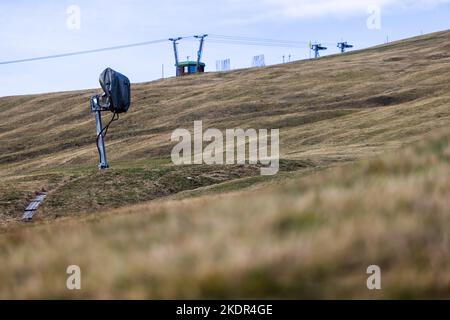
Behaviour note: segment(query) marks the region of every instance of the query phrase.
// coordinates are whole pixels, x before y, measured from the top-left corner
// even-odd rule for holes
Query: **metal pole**
[[[200,43],[198,52],[197,53],[196,70],[197,74],[199,71],[199,67],[201,60],[203,51],[204,39],[209,35],[205,34],[201,36],[195,36],[195,38],[200,39]]]
[[[179,61],[177,48],[177,44],[176,40],[174,41],[173,42],[174,54],[175,58],[176,74],[176,76],[179,76],[180,75],[179,70]]]
[[[175,59],[176,73],[176,75],[177,77],[181,75],[179,71],[179,61],[177,45],[178,43],[176,42],[182,39],[182,37],[177,37],[179,38],[171,38],[168,40],[173,42],[173,47]]]
[[[106,150],[104,142],[104,133],[102,133],[103,126],[102,125],[101,112],[97,110],[98,111],[95,111],[96,124],[96,128],[98,140],[99,153],[100,157],[99,169],[107,169],[109,166],[107,162],[106,154]]]

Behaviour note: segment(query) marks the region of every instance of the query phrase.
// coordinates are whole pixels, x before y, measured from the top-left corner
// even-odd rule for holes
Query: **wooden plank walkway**
[[[35,199],[31,201],[27,207],[26,208],[24,213],[22,217],[22,220],[30,221],[33,217],[37,210],[39,206],[45,199],[47,195],[47,193],[42,193],[38,195],[37,195]]]

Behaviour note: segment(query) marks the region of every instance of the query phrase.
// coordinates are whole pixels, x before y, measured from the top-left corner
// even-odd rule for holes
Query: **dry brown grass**
[[[258,69],[239,70],[227,73],[211,73],[180,79],[169,79],[133,85],[133,108],[114,127],[107,139],[112,168],[140,166],[139,162],[149,162],[162,158],[167,161],[172,145],[170,138],[173,129],[179,127],[192,129],[194,120],[203,120],[206,127],[229,128],[244,127],[281,129],[281,152],[284,159],[310,161],[322,166],[372,155],[418,140],[433,129],[450,124],[450,112],[447,105],[450,95],[450,57],[448,53],[450,46],[450,32],[441,32],[355,53]],[[42,188],[52,188],[71,181],[73,176],[90,175],[96,166],[97,157],[94,139],[94,120],[88,109],[88,99],[97,90],[0,98],[0,192],[2,217],[17,217],[19,208],[23,208],[25,197],[30,198]],[[23,186],[15,180],[19,175],[36,182]],[[49,172],[53,173],[53,181],[42,180]],[[7,180],[18,187],[11,190]]]
[[[73,220],[65,220],[46,226],[17,229],[1,236],[0,298],[336,298],[450,298],[450,131],[416,147],[405,150],[399,154],[380,157],[316,174],[278,186],[235,194],[202,196],[194,199],[163,201],[117,209],[99,217],[95,214]],[[65,289],[65,268],[73,263],[82,268],[82,291],[75,292]],[[380,265],[382,272],[382,291],[372,292],[366,289],[366,268],[373,264]]]

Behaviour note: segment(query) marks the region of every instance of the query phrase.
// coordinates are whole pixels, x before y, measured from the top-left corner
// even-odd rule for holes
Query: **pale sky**
[[[291,55],[293,60],[305,59],[309,57],[308,41],[325,43],[329,48],[325,54],[337,54],[336,43],[342,40],[350,42],[360,49],[385,42],[388,36],[391,41],[450,28],[450,0],[225,0],[219,1],[195,0],[191,1],[169,0],[162,1],[142,0],[121,1],[115,0],[83,0],[61,1],[1,0],[0,5],[0,62],[69,52],[86,50],[172,37],[207,33],[212,34],[275,39],[306,42],[303,48],[295,48],[255,46],[215,43],[206,39],[203,60],[207,65],[206,71],[215,71],[215,60],[230,58],[232,69],[250,67],[253,55],[265,54],[266,64],[282,63],[282,55]],[[103,69],[109,66],[127,75],[133,83],[160,79],[163,63],[166,77],[174,75],[174,59],[171,45],[168,41],[158,44],[79,56],[14,64],[0,64],[0,96],[83,89],[98,87],[98,76]],[[184,61],[188,55],[194,60],[197,48],[197,41],[180,41],[180,59]],[[374,8],[381,11],[379,28],[368,28],[367,22],[374,12]],[[74,12],[73,7],[80,12],[79,20]]]

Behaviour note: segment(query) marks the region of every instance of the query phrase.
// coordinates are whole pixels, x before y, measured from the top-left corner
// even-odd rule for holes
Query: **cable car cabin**
[[[195,61],[183,61],[185,62],[180,62],[177,67],[176,65],[177,71],[177,76],[183,76],[197,73],[197,62]],[[200,62],[198,66],[198,72],[200,73],[204,73],[206,64],[202,62]]]

